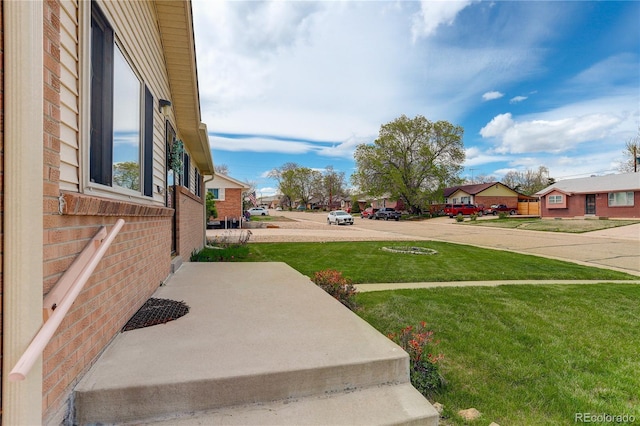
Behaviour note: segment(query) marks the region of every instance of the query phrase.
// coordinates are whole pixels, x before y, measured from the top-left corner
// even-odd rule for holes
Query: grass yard
[[[487,425],[493,421],[501,425],[575,425],[576,413],[585,413],[634,416],[636,422],[640,421],[640,291],[639,285],[604,284],[599,285],[581,285],[509,286],[470,288],[445,288],[362,293],[357,295],[358,314],[384,334],[395,332],[408,325],[415,325],[424,320],[440,342],[438,349],[445,357],[441,364],[441,371],[448,383],[446,389],[434,399],[445,406],[443,424],[461,425],[466,423],[455,413],[474,406],[483,416],[471,424]]]
[[[583,266],[571,263],[504,251],[484,249],[471,246],[429,241],[416,241],[414,242],[337,242],[315,243],[258,243],[250,244],[250,255],[242,261],[280,261],[286,263],[303,274],[309,276],[318,271],[326,269],[336,269],[355,283],[368,283],[468,281],[538,279],[593,279],[614,280],[637,279],[637,277],[620,272]],[[414,255],[383,251],[381,247],[397,247],[399,246],[427,247],[437,251],[436,255]]]
[[[583,219],[564,219],[560,220],[529,218],[518,218],[517,216],[503,219],[490,219],[460,222],[464,225],[494,227],[516,229],[522,229],[538,231],[576,233],[582,233],[623,226],[640,223],[638,220]]]

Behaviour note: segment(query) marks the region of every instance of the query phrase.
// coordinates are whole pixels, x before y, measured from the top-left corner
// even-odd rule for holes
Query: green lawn
[[[638,278],[621,272],[583,266],[571,263],[497,250],[490,250],[470,246],[439,242],[425,241],[413,242],[338,242],[316,243],[260,243],[250,244],[250,254],[244,261],[280,261],[288,264],[305,275],[309,276],[318,271],[326,269],[335,269],[340,271],[355,283],[379,283],[394,282],[511,280],[528,279],[586,279],[621,280]],[[398,246],[412,246],[432,248],[438,252],[434,255],[418,255],[384,252],[381,247],[396,247]]]
[[[581,285],[509,286],[470,288],[446,288],[376,292],[357,294],[360,315],[385,335],[424,320],[440,340],[438,351],[445,355],[440,369],[448,383],[446,389],[434,399],[445,405],[443,424],[465,424],[456,414],[459,410],[474,407],[483,414],[474,424],[487,425],[493,421],[501,425],[575,425],[575,413],[584,413],[634,416],[640,422],[640,289],[638,285],[604,284],[599,285]]]
[[[503,219],[498,219],[500,218],[471,221],[460,222],[465,225],[519,229],[553,232],[578,233],[588,232],[640,223],[640,221],[636,220],[582,219],[564,219],[560,220],[529,218],[520,218],[516,216]]]
[[[440,366],[448,386],[433,400],[445,405],[443,425],[465,425],[456,412],[474,406],[483,416],[472,424],[485,425],[495,422],[501,425],[575,425],[576,413],[582,413],[635,416],[636,423],[640,418],[640,286],[632,284],[600,284],[596,285],[555,285],[443,288],[357,293],[358,314],[384,334],[400,331],[404,327],[426,321],[440,343],[437,349],[445,357]],[[517,279],[638,279],[626,274],[531,256],[446,243],[421,241],[411,242],[256,243],[247,245],[249,252],[227,261],[283,261],[307,276],[327,268],[337,269],[356,283]],[[413,255],[385,252],[382,247],[410,245],[437,249],[437,255]]]

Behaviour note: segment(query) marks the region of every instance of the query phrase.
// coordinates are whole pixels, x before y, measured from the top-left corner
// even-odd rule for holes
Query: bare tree
[[[547,167],[543,166],[539,166],[538,170],[529,169],[525,171],[510,171],[503,177],[502,182],[505,185],[525,195],[531,195],[541,190],[554,183],[555,179],[549,177],[549,171]]]
[[[620,172],[625,173],[636,172],[640,170],[640,125],[638,131],[635,137],[630,138],[626,143],[625,148],[622,153],[623,155],[623,160],[620,162],[619,169]]]
[[[224,164],[218,164],[220,165],[215,165],[214,168],[215,173],[218,174],[229,175],[229,169],[228,165]]]

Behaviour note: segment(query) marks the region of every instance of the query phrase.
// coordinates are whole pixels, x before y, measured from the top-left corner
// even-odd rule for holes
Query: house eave
[[[201,120],[201,116],[193,24],[191,2],[182,0],[165,0],[158,2],[154,2],[157,13],[159,31],[162,43],[171,94],[171,101],[178,131],[195,164],[203,175],[213,175],[214,169],[210,149],[206,125]]]

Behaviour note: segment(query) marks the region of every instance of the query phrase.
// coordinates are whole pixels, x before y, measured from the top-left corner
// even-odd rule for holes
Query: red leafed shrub
[[[341,272],[334,270],[329,269],[316,272],[311,279],[314,283],[320,287],[347,307],[353,311],[356,307],[354,297],[357,291],[348,278],[343,277]]]
[[[404,349],[409,354],[410,362],[410,376],[412,385],[426,397],[430,397],[444,386],[445,382],[439,371],[438,362],[445,358],[443,354],[436,354],[432,351],[439,342],[434,340],[433,336],[434,332],[426,328],[426,324],[423,320],[418,327],[408,326],[404,328],[398,333],[392,333],[387,336]]]

